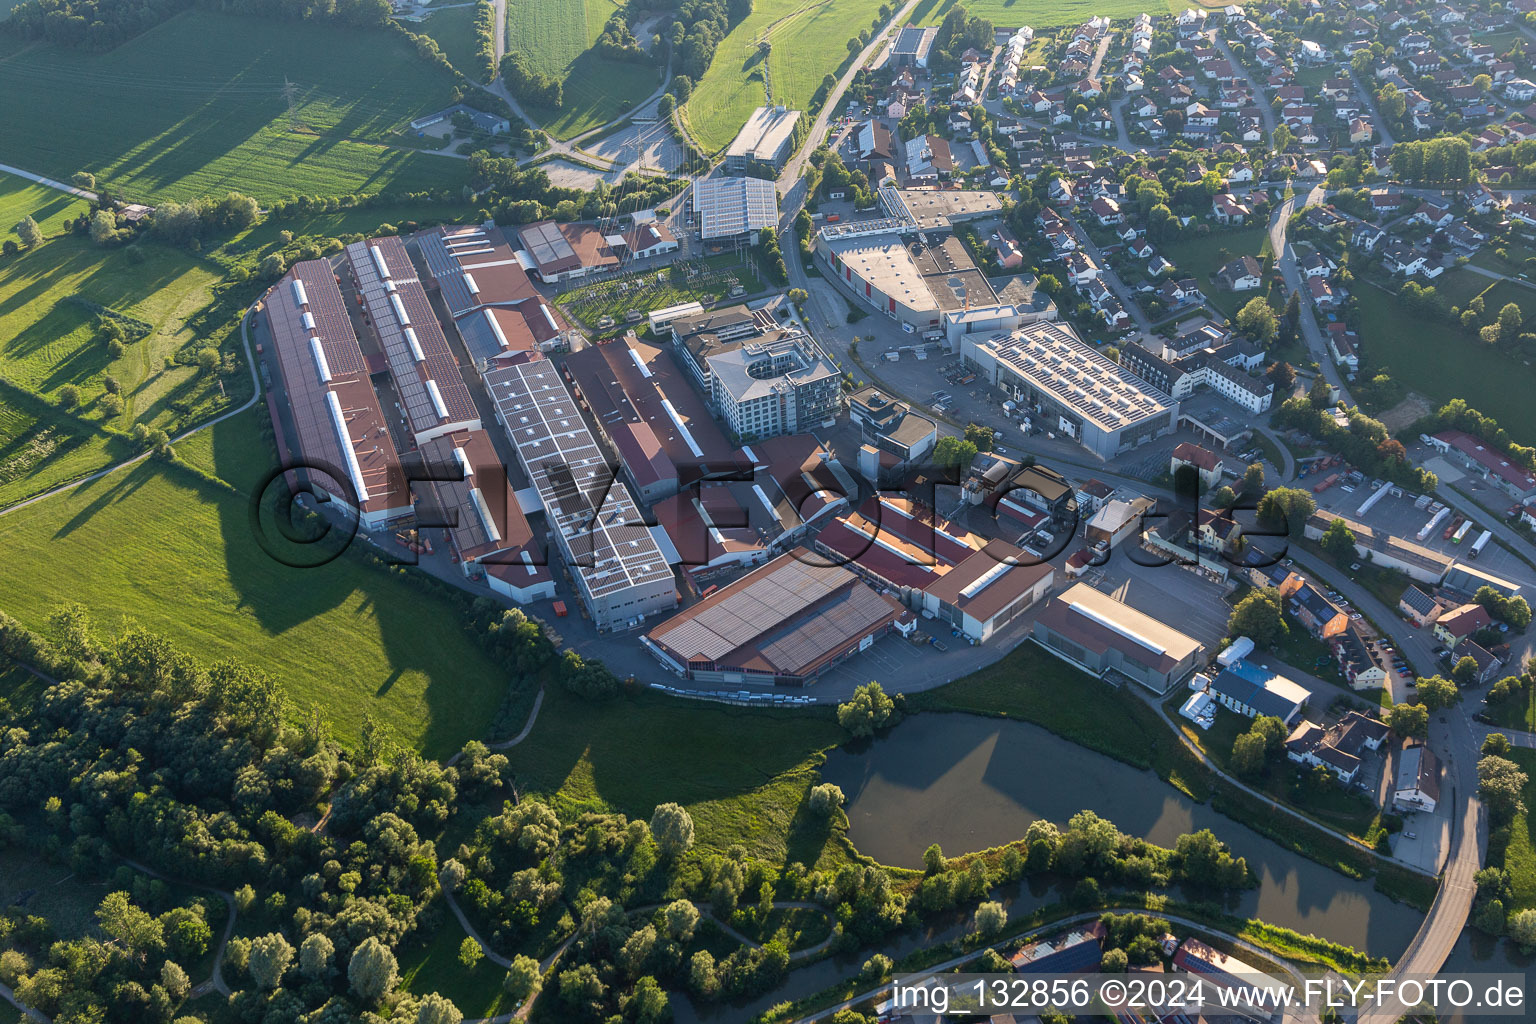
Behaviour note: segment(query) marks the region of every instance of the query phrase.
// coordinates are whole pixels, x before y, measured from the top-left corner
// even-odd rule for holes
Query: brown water
[[[1028,723],[957,714],[927,714],[914,717],[857,753],[842,748],[830,754],[822,775],[845,791],[852,840],[859,850],[885,863],[920,868],[923,850],[936,841],[951,856],[1020,839],[1031,822],[1043,818],[1062,824],[1078,810],[1090,809],[1113,821],[1123,831],[1171,848],[1178,835],[1208,827],[1248,862],[1261,884],[1229,902],[1229,911],[1326,938],[1390,958],[1402,954],[1424,915],[1375,891],[1371,883],[1352,880],[1289,851],[1204,804],[1198,804],[1151,774],[1085,749]]]

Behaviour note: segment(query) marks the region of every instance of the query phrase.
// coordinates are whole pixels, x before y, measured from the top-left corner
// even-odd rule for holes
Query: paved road
[[[857,72],[871,60],[880,47],[884,46],[890,27],[902,25],[920,0],[908,0],[891,18],[886,30],[876,35],[843,74],[827,97],[818,115],[799,150],[788,159],[778,179],[778,188],[783,198],[781,224],[791,223],[805,201],[800,178],[809,155],[819,146],[826,133],[830,117]]]
[[[1395,140],[1379,112],[1374,94],[1368,89],[1364,85],[1351,67],[1349,71],[1349,76],[1371,116],[1376,133],[1376,144],[1390,148],[1395,144]]]
[[[1314,308],[1304,288],[1293,248],[1287,238],[1289,218],[1296,210],[1321,203],[1325,195],[1325,189],[1320,183],[1302,198],[1294,194],[1279,205],[1270,222],[1270,242],[1288,292],[1300,292],[1300,324],[1302,337],[1306,340],[1309,351],[1318,363],[1325,380],[1339,389],[1347,404],[1352,404],[1344,379],[1327,351],[1326,344],[1316,319]]]
[[[1098,77],[1113,36],[1113,30],[1107,32],[1100,40],[1086,77],[1091,78]]]
[[[1217,29],[1212,28],[1206,35],[1222,55],[1243,78],[1250,89],[1264,125],[1265,132],[1272,140],[1277,124],[1277,119],[1266,92],[1252,76],[1245,65],[1235,57],[1229,46]]]
[[[6,164],[0,164],[0,171],[29,180],[35,183],[67,193],[89,201],[94,202],[99,198],[96,192],[79,188],[72,185]]]
[[[1138,329],[1145,334],[1151,330],[1151,324],[1131,290],[1120,280],[1118,276],[1108,265],[1107,261],[1086,230],[1071,211],[1066,211],[1064,216],[1076,235],[1080,247],[1101,269],[1101,276],[1109,288],[1117,297],[1135,322]]]

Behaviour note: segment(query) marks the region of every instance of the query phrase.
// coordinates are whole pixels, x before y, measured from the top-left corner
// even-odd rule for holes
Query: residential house
[[[1489,627],[1492,621],[1486,609],[1481,604],[1469,603],[1457,607],[1440,615],[1434,626],[1434,636],[1443,644],[1454,649],[1478,631]]]
[[[1262,285],[1261,267],[1257,259],[1250,255],[1246,255],[1230,262],[1220,270],[1218,276],[1225,287],[1234,292],[1248,291],[1257,289]]]

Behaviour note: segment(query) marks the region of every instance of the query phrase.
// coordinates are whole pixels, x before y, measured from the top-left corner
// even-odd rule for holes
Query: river
[[[1424,916],[1376,891],[1370,882],[1354,881],[1294,853],[1179,792],[1150,774],[1073,744],[1033,724],[961,714],[924,714],[908,720],[858,753],[843,749],[832,752],[821,774],[844,790],[854,846],[884,863],[920,868],[924,849],[936,841],[951,856],[1020,839],[1030,823],[1042,817],[1061,824],[1080,809],[1092,809],[1124,831],[1170,848],[1178,835],[1208,827],[1248,862],[1261,884],[1228,904],[1231,912],[1310,933],[1393,959],[1402,953]]]

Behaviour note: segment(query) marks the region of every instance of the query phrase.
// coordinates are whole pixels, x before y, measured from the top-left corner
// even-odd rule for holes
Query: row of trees
[[[298,4],[277,0],[236,0],[232,3],[219,3],[212,0],[25,0],[12,10],[6,28],[30,39],[44,40],[58,45],[104,51],[200,3],[214,9],[286,19],[330,21],[353,27],[380,27],[390,20],[391,8],[387,0],[304,0]]]

